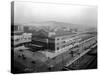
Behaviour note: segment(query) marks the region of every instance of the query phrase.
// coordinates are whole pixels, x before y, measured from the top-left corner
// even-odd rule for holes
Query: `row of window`
[[[72,44],[65,44],[64,46],[63,44],[61,48],[64,48]],[[57,47],[57,50],[61,49],[59,48],[61,47]]]
[[[66,43],[64,40],[63,43],[60,45],[62,45],[61,48],[64,48],[70,45],[73,45],[75,42],[70,41]],[[60,43],[57,43],[57,50],[59,50],[60,46],[59,48],[60,44],[59,46]]]
[[[57,38],[57,40],[61,40],[59,39],[63,40],[69,37],[67,36],[63,36],[65,37]],[[72,37],[76,37],[74,36],[76,35],[72,36]]]
[[[31,40],[31,37],[26,37],[28,38],[20,38],[13,40],[16,42],[20,41],[21,40]]]
[[[73,44],[80,41],[80,39],[72,39],[74,40],[70,40],[66,42],[65,40],[60,42],[57,42],[57,44],[58,46],[61,42],[61,44],[65,44],[70,45],[68,44]]]
[[[76,42],[68,42],[70,43],[66,43],[64,46],[63,44],[61,48],[65,48],[67,46],[72,45]],[[58,47],[59,43],[57,43],[57,47],[58,45],[57,50],[61,49],[60,48],[59,45]],[[73,48],[77,48],[79,46],[77,45]],[[91,42],[92,42],[92,41],[91,40]]]

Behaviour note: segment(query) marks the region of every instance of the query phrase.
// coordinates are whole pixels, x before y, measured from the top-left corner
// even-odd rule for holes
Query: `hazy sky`
[[[92,6],[93,7],[88,6],[84,6],[80,5],[82,6],[74,5],[66,5],[68,4],[64,5],[66,4],[62,5],[64,4],[58,4],[40,3],[24,2],[15,2],[14,7],[14,22],[17,23],[23,24],[28,23],[34,22],[49,21],[57,21],[69,23],[82,25],[95,26],[97,25],[97,8]]]

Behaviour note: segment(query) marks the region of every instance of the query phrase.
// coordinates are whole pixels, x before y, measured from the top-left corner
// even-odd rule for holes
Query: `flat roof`
[[[59,37],[66,36],[72,36],[78,34],[76,33],[71,32],[65,31],[67,32],[56,32],[56,34],[51,36],[51,38]]]

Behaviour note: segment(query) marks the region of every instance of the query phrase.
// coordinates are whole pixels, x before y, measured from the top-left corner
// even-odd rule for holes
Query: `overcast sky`
[[[69,23],[82,25],[95,26],[97,25],[97,8],[92,6],[91,7],[89,6],[84,6],[80,5],[82,6],[76,5],[69,5],[65,4],[67,5],[60,4],[42,3],[25,2],[15,2],[14,7],[14,22],[19,24],[23,24],[33,22],[51,21],[57,21]]]

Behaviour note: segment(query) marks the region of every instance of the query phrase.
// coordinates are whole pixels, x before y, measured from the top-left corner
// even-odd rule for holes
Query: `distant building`
[[[14,41],[14,45],[17,45],[22,43],[31,42],[32,38],[32,34],[30,33],[23,33],[22,35],[18,35],[12,36],[12,40]]]
[[[23,26],[19,25],[14,25],[14,31],[23,31],[24,30]]]
[[[41,29],[41,30],[34,34],[32,34],[32,42],[37,45],[39,45],[45,47],[45,49],[46,49],[50,51],[58,51],[64,49],[66,49],[68,46],[80,43],[81,41],[89,38],[93,36],[92,35],[87,33],[78,33],[74,32],[76,31],[76,29],[72,31],[64,31],[66,30],[62,31],[64,30],[59,31],[61,30],[57,31],[53,32],[55,31],[49,31]]]
[[[11,36],[18,35],[22,35],[24,30],[22,25],[11,25]]]
[[[49,33],[49,31],[41,30],[39,31],[35,34],[32,35],[32,42],[35,44],[44,46],[45,48],[51,51],[57,51],[70,45],[72,45],[72,41],[74,44],[75,40],[73,40],[77,37],[72,37],[78,35],[75,33],[73,33],[69,31],[58,31],[54,32],[50,31]],[[79,40],[79,38],[76,39]]]

